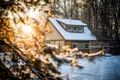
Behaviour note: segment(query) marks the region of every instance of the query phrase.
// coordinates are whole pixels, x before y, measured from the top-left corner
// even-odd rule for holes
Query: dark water
[[[92,62],[90,62],[86,59],[85,58],[83,59],[77,59],[78,63],[84,66],[84,68],[82,69],[77,68],[79,67],[72,67],[67,64],[66,63],[61,65],[59,68],[59,69],[62,73],[62,75],[68,75],[69,79],[72,80],[120,80],[120,56],[114,56],[110,55],[112,56],[107,56],[99,57]]]

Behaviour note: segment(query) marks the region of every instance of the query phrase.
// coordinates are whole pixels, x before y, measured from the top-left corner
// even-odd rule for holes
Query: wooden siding
[[[103,49],[105,45],[103,42],[97,41],[91,41],[90,44],[91,44],[90,47],[90,51],[91,53],[96,52],[97,52]]]
[[[45,40],[64,40],[64,39],[60,34],[54,27],[51,23],[52,22],[48,22],[47,26],[51,29],[50,33],[45,34]]]

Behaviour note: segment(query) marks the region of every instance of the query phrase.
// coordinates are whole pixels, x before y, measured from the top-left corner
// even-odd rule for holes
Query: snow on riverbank
[[[69,77],[70,80],[120,80],[120,55],[118,56],[111,56],[110,54],[106,54],[106,55],[101,57],[97,57],[93,62],[88,61],[86,58],[78,59],[77,60],[79,64],[83,65],[84,68],[80,69],[77,67],[73,67],[69,65],[66,63],[61,64],[60,68],[59,66],[58,68],[59,72],[60,70],[62,74],[60,75],[63,77]],[[2,58],[3,53],[0,53],[0,57]]]
[[[78,63],[82,64],[84,67],[83,69],[80,69],[76,67],[72,67],[65,63],[60,66],[58,70],[60,70],[62,72],[62,76],[63,74],[68,75],[70,80],[120,80],[120,61],[119,63],[120,59],[120,56],[106,56],[108,57],[102,56],[104,57],[100,57],[92,62],[90,62],[86,59],[85,58],[83,59],[78,59]]]

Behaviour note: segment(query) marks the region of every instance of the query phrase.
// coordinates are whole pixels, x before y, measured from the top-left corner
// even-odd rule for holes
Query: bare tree
[[[120,3],[119,5],[120,1],[118,0],[104,0],[106,1],[102,0],[83,0],[85,1],[84,4],[83,12],[81,16],[82,19],[87,22],[89,26],[98,37],[100,39],[105,39],[105,38],[109,40],[112,39],[110,40],[114,40],[118,41],[120,37],[120,31],[119,33],[120,27],[119,27],[120,25],[119,21],[120,19],[119,15],[120,11],[119,12],[120,8]]]
[[[79,6],[78,2],[79,4],[79,0],[54,0],[54,3],[52,7],[50,8],[52,9],[51,12],[57,17],[70,18],[75,19],[79,19],[80,13],[80,7],[77,6]]]

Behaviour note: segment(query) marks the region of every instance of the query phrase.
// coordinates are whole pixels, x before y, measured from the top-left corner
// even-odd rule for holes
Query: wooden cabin
[[[50,18],[49,17],[48,21],[47,25],[51,30],[51,31],[49,34],[45,34],[45,41],[51,44],[54,44],[59,46],[59,48],[63,46],[71,46],[69,47],[73,48],[77,47],[79,50],[84,51],[89,51],[91,50],[90,47],[91,46],[93,45],[91,43],[97,40],[96,39],[96,38],[89,29],[88,30],[87,24],[86,24],[79,20],[67,19]]]

